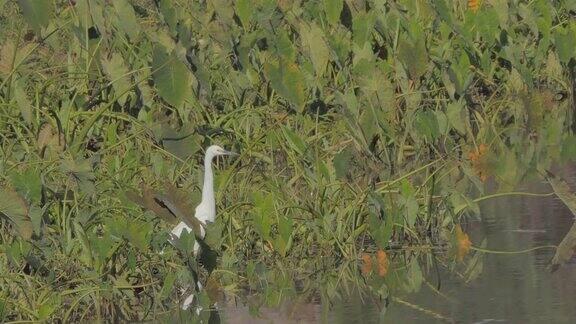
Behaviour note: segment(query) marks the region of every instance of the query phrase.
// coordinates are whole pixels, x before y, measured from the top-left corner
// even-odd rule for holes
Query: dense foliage
[[[228,1],[141,0],[0,1],[0,320],[21,320],[114,318],[135,320],[157,318],[177,308],[182,292],[198,273],[208,287],[198,295],[206,307],[223,292],[229,297],[260,293],[249,301],[253,306],[278,304],[285,296],[331,300],[352,283],[385,299],[402,290],[417,290],[430,262],[447,262],[454,257],[447,254],[434,261],[418,260],[408,251],[393,259],[389,251],[410,246],[434,246],[444,250],[454,240],[456,259],[465,260],[471,242],[458,224],[467,217],[475,217],[488,182],[499,192],[508,192],[527,177],[541,177],[553,162],[576,157],[576,139],[570,130],[576,115],[572,97],[576,67],[576,2],[537,0],[434,1],[338,0],[311,1],[237,0],[232,7]],[[203,150],[213,142],[241,153],[238,159],[221,161],[216,165],[217,222],[209,226],[204,248],[218,254],[215,270],[208,274],[206,259],[200,267],[190,256],[191,236],[174,247],[166,242],[171,226],[161,221],[162,213],[144,202],[160,195],[190,214],[200,198]],[[464,272],[473,276],[478,256],[467,257],[474,259]]]

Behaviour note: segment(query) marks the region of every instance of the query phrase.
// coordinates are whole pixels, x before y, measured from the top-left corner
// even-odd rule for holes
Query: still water
[[[552,274],[547,266],[554,253],[554,249],[542,249],[521,254],[483,254],[480,274],[470,282],[453,271],[440,268],[439,273],[428,273],[424,276],[432,285],[422,285],[418,292],[399,296],[404,303],[392,302],[382,317],[376,305],[361,302],[359,298],[353,298],[334,304],[327,316],[322,316],[322,306],[312,303],[286,307],[277,310],[263,309],[261,319],[250,316],[246,306],[228,306],[221,313],[221,320],[230,323],[299,323],[318,322],[341,323],[439,323],[444,322],[469,323],[576,323],[576,264],[573,260]],[[481,203],[481,219],[468,222],[466,229],[474,246],[486,239],[486,250],[515,251],[545,245],[557,245],[572,225],[574,219],[570,212],[556,196],[542,197],[516,196],[495,198]],[[546,182],[532,182],[521,186],[518,191],[546,193],[553,191]],[[576,166],[571,166],[554,171],[567,181],[572,188],[576,189]],[[439,293],[431,287],[439,287]]]

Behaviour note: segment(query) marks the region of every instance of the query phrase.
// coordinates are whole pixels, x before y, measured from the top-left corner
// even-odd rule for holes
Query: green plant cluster
[[[285,0],[190,1],[178,0],[79,0],[74,1],[0,0],[0,320],[79,320],[110,318],[136,320],[159,318],[177,307],[182,291],[198,274],[209,283],[198,299],[207,306],[221,294],[242,297],[247,291],[263,293],[256,305],[276,305],[284,297],[302,293],[332,300],[346,282],[363,283],[358,266],[360,251],[397,248],[413,244],[446,245],[456,222],[480,213],[475,197],[483,194],[488,180],[504,192],[558,161],[576,157],[573,96],[576,59],[576,1],[484,0],[477,9],[468,7],[468,1],[358,0],[289,1]],[[157,212],[143,201],[178,190],[179,204],[194,206],[200,199],[203,150],[210,144],[219,144],[240,153],[240,158],[216,164],[217,222],[209,226],[205,242],[218,256],[215,268],[210,275],[190,257],[192,236],[174,247],[167,243],[170,226],[161,221]],[[413,259],[394,275],[371,282],[374,291],[386,298],[394,286],[418,290],[423,272]]]

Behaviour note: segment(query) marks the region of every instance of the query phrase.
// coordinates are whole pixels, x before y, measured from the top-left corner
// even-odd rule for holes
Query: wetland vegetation
[[[382,320],[393,305],[409,306],[439,320],[446,317],[403,300],[404,294],[429,286],[440,294],[432,276],[440,270],[457,273],[466,282],[481,274],[483,256],[490,251],[486,239],[470,240],[468,224],[481,218],[479,203],[506,196],[556,196],[576,215],[575,191],[552,169],[576,160],[576,44],[576,2],[569,0],[457,0],[297,0],[186,1],[182,0],[0,0],[0,322],[115,320],[207,320],[218,315],[208,311],[217,301],[247,305],[252,315],[287,302],[321,304],[325,315],[346,295],[374,303]],[[174,247],[167,242],[171,228],[163,219],[174,217],[174,208],[192,216],[202,188],[203,149],[214,143],[241,154],[235,159],[218,160],[215,166],[217,219],[207,226],[202,259],[191,257],[194,235],[184,235]],[[576,242],[576,230],[566,230],[550,248],[557,250],[550,268],[556,269],[570,259]],[[204,283],[196,298],[204,310],[199,315],[179,310],[184,291],[197,276]],[[527,181],[546,181],[549,191],[525,192],[518,185]]]

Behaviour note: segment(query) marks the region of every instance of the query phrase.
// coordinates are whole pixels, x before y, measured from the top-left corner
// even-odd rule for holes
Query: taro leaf
[[[161,125],[160,134],[163,147],[169,152],[183,160],[187,159],[201,149],[200,145],[198,144],[201,140],[201,135],[194,134],[194,130],[190,127],[184,127],[179,131],[175,131],[166,125]]]
[[[336,175],[337,178],[341,179],[345,179],[349,171],[349,165],[352,158],[352,154],[351,149],[347,148],[342,151],[333,157],[333,164],[335,169]]]
[[[204,241],[209,246],[214,250],[219,250],[221,242],[222,237],[222,233],[224,229],[225,225],[221,220],[223,218],[217,218],[215,222],[210,224],[207,224],[206,229],[206,235]]]
[[[19,193],[28,201],[32,203],[38,204],[41,202],[42,190],[42,183],[40,174],[39,170],[35,169],[28,169],[21,172],[14,171],[9,173],[11,183],[14,187],[18,193]]]
[[[336,25],[339,21],[341,13],[343,9],[344,0],[324,0],[324,8],[327,20],[331,25]]]
[[[192,96],[191,80],[187,66],[178,59],[174,53],[168,54],[162,46],[155,46],[153,50],[152,65],[152,74],[154,82],[160,96],[168,103],[173,106],[178,107],[188,98]]]
[[[34,29],[38,31],[43,27],[47,26],[52,15],[53,9],[52,1],[25,0],[18,0],[18,4],[23,13],[25,19],[28,24]]]
[[[270,240],[270,232],[272,223],[274,208],[274,199],[271,193],[265,195],[259,192],[254,192],[252,196],[254,203],[253,220],[255,229],[261,236],[265,240]]]
[[[427,110],[419,111],[416,116],[415,120],[415,124],[414,126],[416,131],[421,135],[425,137],[428,141],[432,141],[436,139],[439,135],[439,129],[438,122],[434,113],[434,112]]]
[[[561,62],[567,63],[572,58],[576,57],[576,31],[571,28],[564,28],[560,27],[556,29],[554,36],[556,49],[559,58]]]
[[[253,13],[253,9],[250,0],[237,0],[236,3],[235,9],[236,13],[240,20],[244,28],[247,29],[249,28]]]
[[[49,298],[46,299],[39,308],[38,311],[38,319],[39,321],[43,321],[48,320],[53,313],[60,307],[62,300],[61,301],[61,296],[57,293],[52,293]]]
[[[32,237],[33,228],[29,213],[29,209],[28,204],[20,194],[10,187],[5,187],[0,190],[0,214],[7,218],[17,230],[22,238],[28,240]]]
[[[305,23],[301,23],[300,32],[303,46],[308,52],[314,67],[317,77],[322,77],[326,69],[330,56],[330,52],[327,44],[324,38],[324,33],[320,27],[315,24],[309,26]]]
[[[170,29],[171,34],[175,37],[177,35],[178,19],[178,13],[177,8],[174,4],[172,0],[161,0],[159,3],[159,9],[163,17],[165,22],[166,22]]]
[[[551,262],[551,267],[552,271],[556,271],[559,267],[569,261],[576,251],[576,222],[568,232],[559,245]],[[576,194],[573,193],[567,183],[550,172],[546,170],[546,178],[552,187],[555,193],[564,203],[567,206],[574,216],[576,216]]]
[[[305,101],[306,97],[304,85],[305,81],[304,76],[296,64],[287,62],[284,59],[279,61],[271,61],[264,64],[264,72],[272,87],[281,96],[297,107],[302,107]]]
[[[466,124],[467,126],[467,112],[464,106],[463,100],[456,102],[452,102],[448,104],[447,109],[447,116],[449,124],[457,131],[461,134],[465,134],[467,129]]]
[[[274,246],[277,252],[284,258],[289,249],[290,249],[291,237],[293,229],[293,220],[287,217],[283,216],[279,218],[278,229],[280,235],[275,238],[274,242]]]
[[[142,191],[142,197],[134,192],[127,192],[126,195],[128,199],[142,207],[153,212],[153,213],[164,221],[172,225],[175,225],[182,221],[193,230],[196,236],[200,238],[203,237],[200,223],[193,214],[194,209],[190,202],[189,195],[169,182],[164,183],[165,189],[163,193],[155,191],[144,183],[139,184]]]
[[[412,80],[417,80],[425,73],[428,66],[428,56],[425,45],[424,39],[422,38],[414,42],[404,38],[399,41],[398,47],[398,51],[399,59],[403,62],[407,69]]]
[[[354,14],[352,25],[353,23],[353,39],[356,44],[361,48],[363,48],[365,43],[369,41],[376,20],[373,12],[368,13],[366,12],[358,12]]]
[[[122,57],[119,53],[114,53],[110,59],[105,59],[102,61],[102,65],[106,74],[111,82],[114,90],[117,101],[122,105],[125,103],[128,95],[128,91],[132,87],[131,80],[128,69]]]
[[[123,31],[133,40],[137,37],[140,32],[140,26],[138,23],[134,9],[130,3],[126,0],[113,0],[113,5],[116,12],[118,16],[118,20],[119,28]]]

